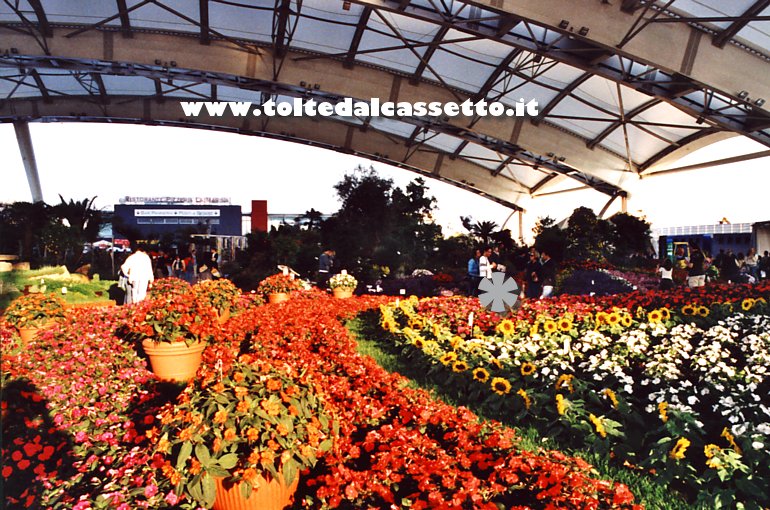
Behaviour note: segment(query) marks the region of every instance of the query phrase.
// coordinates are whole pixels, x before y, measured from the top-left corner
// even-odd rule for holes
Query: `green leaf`
[[[237,464],[238,460],[238,456],[233,453],[225,455],[219,459],[218,464],[223,468],[228,470],[233,468]]]
[[[177,460],[176,465],[176,469],[180,471],[182,470],[187,460],[190,456],[192,452],[192,442],[186,441],[182,444]]]
[[[195,447],[195,452],[196,456],[204,467],[206,467],[210,464],[211,458],[208,448],[203,444],[197,444]]]
[[[243,482],[245,483],[241,483],[239,488],[242,498],[247,499],[250,497],[252,490],[251,484],[249,483]]]
[[[203,491],[204,501],[207,508],[212,506],[215,500],[216,496],[216,485],[213,478],[209,475],[210,476],[204,476],[202,480],[203,482]]]
[[[208,474],[209,472],[212,476],[221,477],[227,477],[229,476],[229,472],[218,465],[214,464],[208,468]]]
[[[322,442],[319,446],[320,451],[325,452],[329,451],[331,449],[332,445],[333,444],[331,439],[327,439]]]
[[[192,484],[188,486],[188,493],[196,502],[201,503],[204,501],[204,498],[202,490],[202,485],[200,480],[196,483]]]

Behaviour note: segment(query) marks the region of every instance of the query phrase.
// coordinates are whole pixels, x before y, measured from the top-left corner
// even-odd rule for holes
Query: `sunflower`
[[[607,315],[607,323],[611,326],[613,326],[619,323],[621,319],[621,317],[619,313],[615,311],[614,311]]]
[[[693,305],[685,305],[682,309],[682,314],[688,316],[694,315],[697,311],[695,306]]]
[[[544,324],[544,331],[547,333],[554,333],[558,328],[558,326],[556,322],[552,320],[547,320]]]
[[[589,414],[589,419],[596,429],[596,433],[602,437],[602,438],[606,438],[607,434],[601,418],[596,417],[594,414]]]
[[[658,404],[659,416],[663,423],[666,423],[668,420],[667,412],[668,406],[667,402],[661,402]]]
[[[509,335],[513,334],[515,330],[515,326],[513,322],[509,319],[505,319],[499,323],[496,329],[500,333],[504,335]]]
[[[607,318],[608,314],[605,312],[597,312],[596,317],[596,325],[606,324],[607,322]]]
[[[557,394],[556,397],[556,405],[557,411],[559,415],[564,415],[566,411],[569,406],[569,401],[565,400],[562,394]]]
[[[520,371],[522,375],[526,377],[527,376],[531,375],[535,372],[536,368],[534,364],[528,362],[524,362],[520,367]]]
[[[566,332],[571,330],[573,326],[573,323],[571,319],[567,318],[563,318],[558,321],[558,327],[560,331],[562,331]]]
[[[709,315],[710,309],[705,306],[699,306],[697,310],[697,314],[702,317],[706,317]]]
[[[723,302],[724,311],[727,313],[732,313],[734,310],[733,304],[730,302],[725,302],[724,304]]]
[[[408,323],[409,327],[417,330],[421,330],[423,327],[423,321],[417,318],[411,318]]]
[[[453,372],[458,373],[464,372],[468,370],[469,367],[465,361],[455,361],[452,367]]]
[[[393,321],[388,319],[383,319],[381,323],[381,326],[384,331],[393,332],[394,332],[395,326]]]
[[[535,336],[539,331],[539,323],[536,323],[530,327],[529,331],[529,335],[531,336]]]
[[[662,320],[666,321],[670,319],[671,315],[670,310],[666,307],[659,309],[659,310],[661,314]]]
[[[743,311],[747,311],[751,309],[754,306],[755,302],[752,298],[747,298],[742,301],[741,306],[741,307]]]
[[[566,386],[569,392],[573,394],[574,390],[572,383],[572,379],[575,377],[571,374],[562,374],[558,379],[556,385],[556,389],[559,390]]]
[[[473,370],[473,379],[477,381],[482,383],[486,383],[490,376],[488,371],[483,368],[477,368]]]
[[[684,438],[680,438],[670,452],[669,457],[675,460],[680,460],[685,457],[685,453],[687,449],[691,443],[688,439]]]
[[[704,453],[707,459],[706,464],[709,468],[718,469],[722,467],[722,463],[719,454],[721,453],[722,449],[718,446],[714,444],[708,444],[704,446]]]
[[[456,350],[463,345],[464,341],[461,337],[457,336],[455,336],[450,339],[450,344],[453,350]]]
[[[491,386],[492,390],[499,395],[504,395],[509,393],[511,389],[511,385],[509,381],[503,378],[499,377],[492,378]]]
[[[454,363],[457,359],[457,354],[454,352],[448,352],[441,356],[439,360],[443,365],[447,366],[451,363]]]
[[[735,441],[734,436],[730,433],[725,426],[720,436],[726,438],[729,443],[735,452],[742,455],[742,451]]]
[[[492,365],[499,370],[500,370],[503,368],[502,364],[499,359],[493,358],[491,359],[490,360],[490,364]]]
[[[654,310],[650,312],[649,312],[647,316],[648,318],[648,322],[653,323],[657,323],[661,322],[662,318],[662,315],[659,310]]]
[[[621,324],[625,327],[630,327],[632,324],[632,319],[631,315],[627,314],[624,314],[621,319]]]
[[[608,388],[603,391],[603,394],[609,398],[611,402],[613,407],[616,409],[618,408],[618,401],[616,395],[614,391]]]
[[[414,344],[417,348],[422,349],[425,347],[425,343],[424,339],[420,336],[416,336],[414,339]]]
[[[522,388],[517,391],[517,394],[523,399],[526,410],[530,409],[531,403],[531,401],[526,391]]]

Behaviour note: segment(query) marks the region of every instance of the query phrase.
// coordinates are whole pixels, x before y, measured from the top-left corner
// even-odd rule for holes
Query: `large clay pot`
[[[37,335],[43,328],[39,327],[22,327],[18,329],[21,340],[21,345],[26,345],[30,342],[35,339]]]
[[[268,300],[270,304],[280,303],[288,300],[290,298],[289,297],[288,293],[271,293],[269,294],[268,295]]]
[[[194,376],[201,362],[202,354],[206,344],[202,342],[197,342],[188,346],[184,341],[170,343],[164,342],[155,342],[146,338],[142,343],[145,352],[149,357],[152,370],[161,380],[185,382]]]
[[[213,510],[282,510],[291,504],[299,483],[299,473],[290,486],[286,486],[282,475],[275,479],[267,473],[268,479],[260,475],[258,479],[259,488],[254,488],[249,498],[245,500],[241,493],[239,484],[229,486],[225,484],[223,478],[215,478],[216,488],[216,499],[213,506]]]
[[[352,297],[353,293],[353,290],[348,288],[342,288],[338,287],[333,289],[333,294],[335,298],[342,299],[346,299]]]

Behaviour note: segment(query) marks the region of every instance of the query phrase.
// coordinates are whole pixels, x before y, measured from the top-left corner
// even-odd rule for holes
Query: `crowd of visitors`
[[[547,250],[536,251],[533,247],[529,253],[529,259],[526,265],[522,292],[525,297],[535,299],[552,296],[556,272],[556,264]],[[487,246],[482,249],[475,249],[474,253],[468,261],[467,270],[468,295],[477,296],[479,292],[479,284],[483,278],[492,279],[494,272],[506,273],[507,267],[503,264],[502,247],[498,245],[494,247]]]
[[[763,279],[770,278],[770,252],[765,251],[763,256],[759,256],[754,248],[750,248],[746,256],[742,253],[734,254],[732,249],[720,249],[719,253],[713,257],[708,253],[703,251],[696,242],[689,242],[689,256],[682,247],[678,248],[674,255],[674,263],[668,258],[664,258],[660,263],[657,270],[660,276],[660,288],[665,291],[679,284],[686,284],[691,288],[704,286],[707,281],[721,281],[729,283],[755,283]]]

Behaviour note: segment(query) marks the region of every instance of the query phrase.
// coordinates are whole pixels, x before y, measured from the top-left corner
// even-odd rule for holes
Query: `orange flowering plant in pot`
[[[199,282],[193,286],[193,290],[200,300],[217,310],[220,318],[225,316],[236,310],[241,292],[230,280],[222,278],[215,280],[206,280]]]
[[[10,324],[19,328],[41,327],[46,321],[63,318],[65,314],[65,308],[64,301],[56,295],[39,293],[33,293],[31,294],[23,295],[11,302],[5,312],[6,319]]]
[[[263,509],[282,508],[289,503],[298,482],[300,471],[315,465],[319,456],[330,449],[337,434],[337,423],[330,418],[325,402],[317,393],[313,384],[304,375],[277,368],[269,363],[257,361],[249,354],[241,355],[223,375],[217,370],[201,371],[197,380],[186,387],[175,403],[167,404],[161,411],[160,428],[149,431],[156,451],[166,459],[161,471],[175,487],[176,493],[185,495],[206,508],[225,508],[218,501],[223,494],[236,492],[239,497],[254,502],[251,507]],[[283,500],[273,504],[262,501],[259,493],[271,484],[280,486]]]
[[[291,278],[289,275],[277,274],[272,276],[268,277],[261,281],[258,287],[257,292],[264,295],[269,294],[290,293],[296,291],[303,290],[303,286],[300,280]]]
[[[154,373],[163,380],[186,381],[194,375],[201,361],[201,354],[207,343],[221,334],[221,329],[215,309],[191,292],[186,294],[172,294],[142,301],[136,308],[127,325],[131,334],[140,341],[145,352],[148,356]]]

